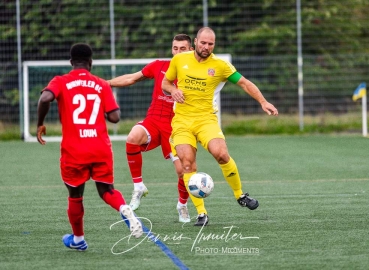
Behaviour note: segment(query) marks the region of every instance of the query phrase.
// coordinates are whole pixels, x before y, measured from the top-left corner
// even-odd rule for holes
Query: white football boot
[[[131,233],[135,238],[139,238],[143,233],[143,230],[141,222],[138,219],[135,215],[133,211],[129,205],[125,205],[121,207],[120,211],[122,219],[123,219],[129,228],[131,232]]]
[[[177,204],[177,210],[179,214],[179,222],[183,223],[187,223],[191,221],[187,206],[187,205],[178,206]]]
[[[140,201],[142,197],[144,197],[148,194],[148,190],[145,186],[144,189],[140,190],[133,190],[132,194],[132,198],[131,199],[130,204],[129,204],[132,209],[133,210],[134,210],[138,209],[140,205]]]

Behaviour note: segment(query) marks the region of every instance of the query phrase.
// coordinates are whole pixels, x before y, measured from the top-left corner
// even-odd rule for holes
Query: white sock
[[[144,190],[146,187],[143,182],[138,182],[140,183],[134,183],[134,190]]]
[[[177,206],[177,208],[180,208],[184,206],[187,206],[187,203],[183,204],[182,203],[178,201]]]
[[[73,238],[74,243],[76,243],[76,244],[84,240],[84,236],[74,236],[74,240]]]

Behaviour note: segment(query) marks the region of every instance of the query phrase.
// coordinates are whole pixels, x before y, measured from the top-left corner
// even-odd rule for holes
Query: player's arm
[[[106,113],[106,117],[109,122],[114,123],[118,123],[120,120],[120,110],[119,108],[115,110],[110,112]]]
[[[269,115],[278,115],[278,110],[270,103],[266,100],[257,86],[237,72],[233,73],[228,80],[232,82],[234,82],[238,79],[237,83],[243,90],[257,101],[259,102],[263,110]]]
[[[166,78],[166,76],[164,76],[164,78],[162,82],[162,90],[169,93],[172,96],[173,100],[179,103],[184,103],[184,96],[182,91],[175,86],[174,81],[174,80],[172,81]]]
[[[140,71],[135,73],[122,75],[107,81],[111,87],[123,87],[127,86],[132,85],[140,81],[142,81],[148,79],[148,78],[143,75],[142,71]]]
[[[162,90],[170,94],[175,102],[182,103],[184,103],[185,100],[182,89],[177,88],[174,82],[177,78],[178,74],[177,69],[178,56],[182,54],[177,54],[172,58],[168,68],[162,81]]]
[[[55,98],[54,94],[50,91],[46,90],[44,91],[43,91],[39,99],[38,104],[38,112],[37,133],[37,139],[40,144],[44,145],[46,142],[42,139],[42,135],[46,135],[46,128],[44,125],[44,120],[50,108],[50,104]]]

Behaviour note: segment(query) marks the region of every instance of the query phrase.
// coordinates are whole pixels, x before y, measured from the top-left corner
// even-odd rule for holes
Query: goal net
[[[23,118],[23,137],[25,142],[37,142],[36,132],[37,128],[37,105],[41,90],[45,88],[51,79],[55,76],[67,73],[71,70],[71,65],[69,61],[25,61],[23,64],[23,100],[22,104]],[[108,123],[109,136],[112,141],[117,140],[125,140],[130,130],[134,124],[144,118],[151,101],[153,86],[153,80],[146,80],[130,86],[122,88],[113,88],[114,93],[121,110],[121,121],[116,124]],[[114,77],[139,71],[147,64],[158,59],[154,58],[147,58],[145,59],[137,59],[93,60],[92,73],[104,79],[110,79]],[[57,142],[61,141],[61,128],[57,106],[57,102],[55,100],[51,105],[49,112],[44,122],[47,129],[47,135],[44,137],[47,142]],[[220,91],[214,96],[218,106],[218,117],[220,124]],[[217,54],[217,56],[231,62],[231,55],[227,54]],[[162,60],[170,60],[170,58],[159,58]]]

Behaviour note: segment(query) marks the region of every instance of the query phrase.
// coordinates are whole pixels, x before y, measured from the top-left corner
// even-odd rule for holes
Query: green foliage
[[[248,64],[260,63],[251,76],[243,74],[263,90],[279,97],[291,96],[297,90],[297,53],[296,0],[277,1],[273,0],[237,0],[225,2],[213,0],[208,0],[208,23],[217,33],[215,53],[230,53],[234,60],[254,57]],[[348,95],[348,91],[356,84],[366,79],[368,72],[369,38],[368,1],[313,0],[301,2],[302,42],[304,66],[304,90],[312,95],[324,94],[326,99],[338,92]],[[74,42],[86,42],[91,44],[94,49],[94,59],[111,59],[110,11],[108,0],[74,0],[52,1],[20,0],[21,19],[22,61],[33,60],[54,60],[69,59],[69,49]],[[203,10],[202,1],[188,0],[180,1],[151,0],[147,1],[119,0],[114,2],[115,50],[116,58],[144,58],[171,57],[170,41],[176,33],[186,33],[194,38],[198,29],[203,25]],[[16,86],[18,88],[16,10],[14,1],[1,1],[0,6],[0,44],[5,50],[0,56],[0,100],[4,103],[17,106]],[[243,91],[227,85],[224,91],[241,94]],[[295,106],[287,101],[281,101],[280,106]],[[247,66],[247,71],[255,68]],[[330,110],[320,108],[316,110]]]
[[[132,57],[130,58],[150,57],[154,58],[159,57],[171,57],[171,42],[175,34],[182,33],[186,33],[193,37],[197,30],[192,22],[198,22],[202,20],[202,3],[197,1],[192,1],[188,0],[175,2],[173,9],[168,8],[168,1],[163,0],[159,1],[155,0],[145,1],[145,5],[131,5],[128,11],[126,5],[116,5],[117,14],[126,14],[126,17],[123,15],[120,22],[124,25],[124,21],[130,18],[140,22],[138,27],[133,27],[124,31],[128,35],[119,35],[118,44],[125,44],[126,49],[119,52],[119,57]],[[189,7],[191,7],[191,13],[187,12]],[[142,37],[146,38],[142,43]],[[140,14],[138,19],[136,14]],[[167,27],[171,24],[171,28]]]
[[[12,89],[10,90],[6,90],[8,91],[4,92],[4,95],[7,100],[9,100],[9,103],[13,106],[18,104],[19,102],[19,90],[17,89]]]
[[[62,56],[67,56],[70,45],[78,40],[90,43],[96,51],[97,58],[109,58],[110,48],[110,28],[109,5],[104,0],[52,1],[34,1],[21,0],[21,6],[24,60],[31,56],[45,57],[58,59]],[[296,54],[296,0],[280,1],[264,0],[260,1],[244,0],[231,1],[225,6],[219,1],[208,1],[209,24],[217,31],[217,51],[230,53],[234,55],[263,55]],[[169,42],[175,34],[183,32],[194,37],[203,20],[203,7],[201,1],[187,0],[170,3],[164,0],[152,0],[148,1],[114,1],[114,21],[116,28],[117,57],[171,57]],[[310,39],[304,41],[304,53],[311,54],[360,53],[368,52],[367,44],[368,38],[369,20],[364,20],[369,11],[369,2],[356,0],[349,3],[332,0],[315,0],[302,3],[302,24],[304,36]],[[0,31],[0,36],[3,40],[16,37],[16,24]],[[11,11],[15,9],[14,2],[2,3],[2,8],[9,11],[3,15],[15,19],[14,15]]]

